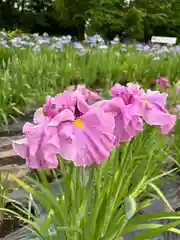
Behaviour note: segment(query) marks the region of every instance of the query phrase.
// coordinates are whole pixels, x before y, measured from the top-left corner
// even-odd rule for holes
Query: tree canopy
[[[122,0],[58,0],[0,0],[0,29],[4,28],[9,30],[20,29],[26,32],[37,32],[41,33],[46,32],[50,34],[69,34],[76,35],[79,39],[83,39],[85,28],[85,22],[90,19],[90,22],[87,31],[92,34],[97,32],[108,38],[112,38],[117,34],[124,37],[128,37],[140,41],[146,41],[151,38],[152,35],[169,36],[180,37],[180,20],[179,16],[180,4],[180,0],[128,0],[130,1]]]

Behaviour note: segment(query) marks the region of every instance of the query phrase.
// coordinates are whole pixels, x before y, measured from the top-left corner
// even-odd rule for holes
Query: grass
[[[30,48],[13,48],[7,49],[0,47],[0,97],[0,124],[2,129],[7,125],[9,119],[24,113],[26,106],[30,104],[34,104],[41,105],[44,101],[45,95],[51,95],[58,93],[73,82],[84,83],[93,88],[102,88],[107,89],[114,82],[138,81],[145,87],[150,87],[153,80],[161,74],[165,75],[171,82],[176,82],[180,75],[180,55],[175,55],[172,53],[160,54],[161,59],[158,61],[151,60],[158,54],[151,55],[145,52],[137,52],[133,47],[129,47],[128,52],[122,52],[120,48],[124,47],[120,45],[110,47],[106,50],[94,48],[88,49],[86,54],[83,56],[78,55],[76,49],[69,45],[64,47],[64,52],[58,52],[48,47],[41,47],[41,52],[35,52]],[[121,53],[117,56],[117,52]]]

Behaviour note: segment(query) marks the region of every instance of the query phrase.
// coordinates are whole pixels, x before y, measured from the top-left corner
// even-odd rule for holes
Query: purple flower
[[[171,87],[170,86],[168,79],[164,78],[166,77],[161,76],[157,79],[156,80],[156,85],[159,85],[161,89],[161,90],[165,90]]]
[[[63,93],[57,94],[57,95],[53,97],[49,96],[46,97],[46,102],[43,106],[44,114],[52,118],[54,117],[60,112],[65,109],[71,109],[69,110],[73,111],[75,110],[76,100],[74,96],[73,96],[71,92],[67,91],[66,91]]]
[[[62,111],[66,109],[70,110],[78,117],[90,109],[88,104],[92,104],[95,101],[101,99],[101,97],[97,94],[96,93],[91,91],[84,86],[86,85],[78,85],[76,90],[74,91],[73,92],[73,88],[68,88],[68,91],[66,91],[53,97],[49,96],[46,97],[46,102],[43,106],[43,110],[46,116],[48,116],[51,118],[55,117],[58,114]]]
[[[26,123],[23,128],[23,132],[25,136],[25,138],[13,142],[13,147],[16,153],[23,158],[26,159],[26,163],[29,168],[35,168],[33,169],[42,168],[56,168],[58,165],[58,161],[56,155],[56,150],[53,145],[49,142],[48,142],[51,138],[51,136],[47,129],[47,124],[43,124],[35,125],[37,124]]]
[[[78,85],[76,90],[68,88],[68,90],[53,97],[47,95],[45,104],[34,113],[34,123],[26,123],[23,128],[24,138],[13,142],[13,148],[17,154],[26,159],[27,167],[34,168],[56,168],[58,164],[57,156],[60,156],[67,160],[73,161],[76,166],[86,166],[92,164],[99,164],[108,158],[112,150],[122,142],[130,142],[139,132],[143,131],[143,120],[150,125],[160,126],[161,132],[166,135],[174,125],[176,120],[176,116],[169,113],[165,107],[167,94],[149,90],[146,93],[138,84],[128,83],[126,87],[116,83],[109,91],[113,99],[107,100],[102,100],[98,94],[87,89],[85,85]]]
[[[115,84],[110,90],[110,95],[113,97],[121,97],[124,101],[125,104],[131,104],[136,98],[144,95],[144,90],[140,88],[140,86],[138,84],[128,83],[127,86],[123,86],[119,84]]]
[[[81,116],[81,117],[76,120],[73,114],[70,110],[63,110],[60,114],[53,118],[49,124],[50,131],[54,131],[54,134],[52,138],[51,143],[57,147],[57,150],[62,157],[67,160],[71,160],[78,166],[85,166],[94,163],[98,164],[105,160],[109,157],[110,153],[114,147],[114,142],[115,138],[113,134],[114,126],[114,119],[111,113],[106,113],[101,109],[92,109]],[[63,120],[66,119],[66,121]]]
[[[110,113],[114,116],[115,122],[114,134],[115,138],[115,143],[114,141],[115,146],[117,146],[122,142],[127,142],[131,141],[133,137],[135,137],[137,133],[143,131],[143,122],[141,118],[136,114],[132,111],[132,104],[126,105],[124,101],[121,97],[116,97],[111,100],[103,100],[97,103],[96,105],[102,108],[105,112]]]
[[[176,121],[176,116],[168,113],[169,112],[165,109],[166,97],[167,99],[167,94],[162,94],[157,91],[154,91],[148,90],[146,96],[136,100],[132,111],[138,115],[143,117],[143,118],[149,125],[153,125],[160,126],[161,131],[163,134],[167,134],[172,128],[174,125]]]

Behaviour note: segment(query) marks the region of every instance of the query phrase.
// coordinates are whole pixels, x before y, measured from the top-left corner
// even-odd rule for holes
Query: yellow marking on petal
[[[81,128],[81,130],[84,126],[84,124],[82,120],[78,119],[72,122],[72,123],[79,128]]]
[[[144,103],[149,104],[149,101],[145,99],[146,100],[142,100]]]

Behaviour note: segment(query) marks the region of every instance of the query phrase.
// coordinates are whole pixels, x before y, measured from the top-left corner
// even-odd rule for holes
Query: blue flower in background
[[[81,44],[77,42],[74,42],[73,44],[74,48],[79,49],[84,49],[84,46]]]
[[[49,36],[48,33],[44,32],[43,35],[43,37],[48,37]]]
[[[113,45],[117,45],[116,44],[120,43],[120,40],[118,36],[117,36],[111,41],[109,42]]]
[[[108,47],[108,46],[102,43],[103,44],[101,44],[97,47],[100,49],[107,49]]]
[[[121,50],[123,52],[127,52],[127,49],[123,47]]]
[[[45,44],[49,44],[50,43],[50,39],[49,39],[43,38],[45,39],[38,39],[38,44],[42,44],[40,45]]]
[[[36,52],[40,51],[40,47],[39,46],[35,46],[35,47],[31,49]]]
[[[2,38],[5,39],[7,37],[7,33],[3,31],[1,33]]]
[[[57,51],[60,51],[58,50],[63,51],[63,44],[61,40],[59,40],[56,45],[57,46],[55,46]]]
[[[135,49],[139,52],[145,51],[148,55],[153,55],[152,58],[153,61],[157,61],[161,59],[167,58],[169,52],[176,54],[180,51],[180,45],[172,46],[163,46],[159,44],[153,44],[155,45],[149,44],[139,43],[137,42],[132,44],[129,42],[123,43],[125,44],[120,44],[120,40],[118,36],[117,36],[111,41],[106,42],[99,34],[95,34],[92,36],[88,36],[85,33],[85,39],[83,43],[78,42],[77,38],[69,35],[65,36],[57,37],[58,36],[50,37],[47,32],[40,36],[38,33],[36,34],[22,36],[12,37],[8,35],[4,30],[0,34],[0,45],[5,48],[15,47],[21,49],[25,49],[29,47],[33,47],[32,50],[35,51],[40,51],[40,45],[44,45],[53,50],[57,52],[63,52],[65,44],[72,44],[74,48],[78,50],[77,53],[78,55],[82,56],[86,54],[86,50],[85,45],[88,49],[91,47],[104,50],[109,48],[109,46],[119,44],[121,48],[119,51],[114,48],[114,55],[119,56],[123,52],[129,55],[134,55],[139,53],[132,51],[131,53],[130,48]]]
[[[23,39],[28,41],[29,39],[30,41],[30,37],[28,36],[24,36]]]
[[[151,60],[155,61],[159,61],[160,59],[160,57],[155,57]]]
[[[80,49],[80,51],[78,53],[79,56],[84,56],[86,54],[86,50],[84,49]]]

